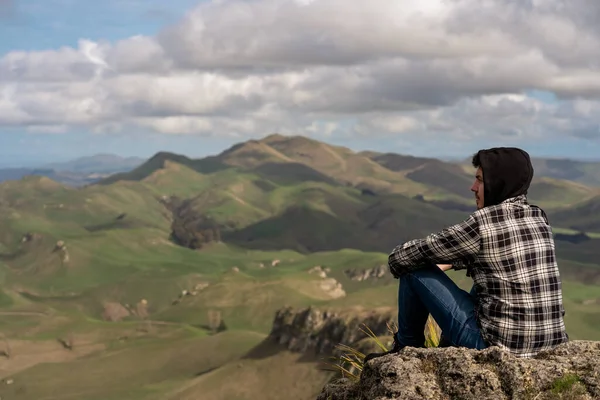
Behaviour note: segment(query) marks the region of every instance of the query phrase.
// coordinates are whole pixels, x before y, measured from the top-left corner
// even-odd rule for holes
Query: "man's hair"
[[[478,152],[474,154],[472,158],[472,165],[476,168],[480,167],[481,166],[480,153],[481,152]]]

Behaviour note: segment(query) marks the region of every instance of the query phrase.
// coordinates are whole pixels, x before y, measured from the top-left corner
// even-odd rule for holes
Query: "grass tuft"
[[[331,362],[324,362],[325,366],[324,370],[340,372],[340,378],[347,378],[354,382],[358,382],[364,366],[364,359],[366,355],[361,352],[357,349],[345,344],[340,343],[334,347],[342,352],[340,355],[330,357]],[[438,347],[441,334],[441,330],[435,321],[430,315],[427,320],[425,327],[425,347]],[[359,329],[364,333],[384,352],[389,350],[385,344],[381,340],[368,326],[362,324]],[[387,324],[388,330],[392,336],[397,331],[397,327]]]

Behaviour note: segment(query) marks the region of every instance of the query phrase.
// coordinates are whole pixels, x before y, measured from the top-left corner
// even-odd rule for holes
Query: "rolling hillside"
[[[579,231],[583,231],[600,232],[600,196],[597,196],[568,207],[562,207],[556,211],[553,217],[556,223],[563,227]]]
[[[274,314],[284,305],[299,307],[313,306],[348,312],[394,307],[397,283],[390,275],[372,272],[385,265],[390,248],[406,240],[438,230],[465,217],[473,205],[469,169],[436,160],[367,152],[358,153],[305,138],[273,135],[262,140],[241,143],[217,155],[199,160],[161,152],[130,172],[116,174],[96,184],[75,189],[41,176],[0,183],[0,380],[9,378],[12,384],[0,384],[1,399],[131,399],[146,400],[199,398],[201,393],[212,400],[281,398],[283,392],[295,399],[311,399],[329,376],[318,368],[322,360],[309,354],[294,354],[265,339],[272,327]],[[546,205],[557,232],[578,239],[576,228],[588,232],[578,241],[557,240],[558,257],[565,284],[568,329],[573,338],[600,339],[600,326],[595,316],[600,310],[600,273],[594,209],[598,196],[595,188],[568,181],[541,177],[532,185],[531,199]],[[466,290],[470,284],[464,273],[449,273]],[[268,378],[278,382],[268,386]]]
[[[570,181],[596,187],[600,186],[600,162],[595,161],[580,161],[565,159],[553,159],[533,158],[532,162],[537,174],[540,176]]]

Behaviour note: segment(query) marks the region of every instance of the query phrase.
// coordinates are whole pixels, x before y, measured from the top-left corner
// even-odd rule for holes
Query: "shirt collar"
[[[525,194],[521,195],[504,200],[501,204],[509,203],[516,204],[528,204],[527,198]]]

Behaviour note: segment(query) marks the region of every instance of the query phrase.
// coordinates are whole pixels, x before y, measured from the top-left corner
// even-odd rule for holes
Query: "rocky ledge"
[[[377,336],[389,335],[388,325],[395,323],[395,312],[390,308],[384,308],[372,310],[353,309],[339,310],[322,310],[312,307],[297,309],[285,307],[276,312],[269,338],[279,344],[283,345],[289,350],[295,352],[309,353],[321,355],[336,354],[336,345],[341,344],[351,345],[362,350],[372,349],[376,348],[361,329],[365,324]]]
[[[359,382],[354,383],[346,379],[332,381],[322,391],[316,400],[343,400],[426,399],[430,400],[473,399],[501,400],[600,399],[600,342],[582,341],[572,341],[549,351],[543,352],[534,358],[526,359],[517,358],[498,348],[494,347],[481,351],[458,348],[405,348],[400,353],[374,359],[365,365]]]

